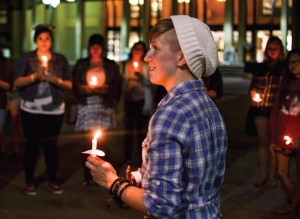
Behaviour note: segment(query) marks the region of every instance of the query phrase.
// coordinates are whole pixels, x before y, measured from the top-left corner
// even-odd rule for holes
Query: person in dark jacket
[[[106,51],[105,40],[103,36],[98,34],[94,34],[89,37],[88,46],[89,57],[78,60],[75,65],[72,72],[73,78],[74,90],[77,100],[77,117],[75,126],[75,130],[79,132],[83,136],[82,141],[83,149],[89,148],[91,144],[91,134],[98,130],[104,132],[116,127],[115,112],[115,108],[120,98],[121,92],[122,81],[118,66],[116,62],[105,57]],[[82,161],[84,172],[84,178],[83,185],[87,186],[92,183],[92,179],[89,170],[85,167],[84,163],[86,160],[86,156],[82,155]],[[100,140],[103,145],[104,141],[102,136],[99,140]],[[103,136],[107,137],[107,133]]]
[[[55,194],[60,194],[63,192],[57,178],[58,164],[58,138],[63,122],[65,105],[64,100],[64,90],[72,88],[71,76],[69,70],[68,60],[61,54],[52,51],[53,37],[53,26],[43,25],[38,25],[35,29],[34,40],[38,49],[26,53],[22,56],[14,72],[14,87],[19,90],[21,101],[20,105],[23,130],[26,143],[25,147],[24,162],[26,183],[25,190],[26,194],[31,195],[37,195],[36,190],[37,186],[34,178],[34,174],[38,158],[39,150],[41,146],[43,147],[45,160],[47,168],[48,182],[48,187],[51,192]]]

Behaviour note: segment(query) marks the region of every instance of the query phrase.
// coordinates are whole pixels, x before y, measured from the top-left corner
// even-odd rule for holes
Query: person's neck
[[[102,57],[91,57],[90,60],[91,63],[101,63],[103,61]]]
[[[51,55],[51,54],[50,50],[41,50],[37,49],[37,55],[40,56],[45,56],[43,55],[50,57]]]

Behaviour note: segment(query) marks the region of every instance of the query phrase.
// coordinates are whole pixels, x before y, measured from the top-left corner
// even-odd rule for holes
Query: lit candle
[[[285,144],[288,145],[292,143],[292,138],[286,135],[282,138],[285,140]]]
[[[96,156],[97,144],[97,139],[100,137],[101,133],[102,135],[101,130],[100,130],[96,132],[92,141],[92,156]]]
[[[258,103],[262,101],[262,99],[258,93],[255,93],[254,98],[253,96],[252,100]]]
[[[98,84],[98,80],[96,76],[91,76],[90,81],[89,80],[90,85],[95,86]]]
[[[135,61],[133,63],[134,69],[138,69],[139,64],[137,63],[139,62]]]
[[[48,57],[46,55],[42,55],[44,56],[41,56],[41,58],[43,61],[43,67],[47,68],[48,64]]]
[[[98,156],[105,156],[105,153],[102,151],[97,149],[97,140],[102,134],[101,130],[97,130],[99,131],[95,132],[94,139],[93,137],[92,144],[92,148],[93,149],[82,152],[83,153],[92,155],[93,157]]]

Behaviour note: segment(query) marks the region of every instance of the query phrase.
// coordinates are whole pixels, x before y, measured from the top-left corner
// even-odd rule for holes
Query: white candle
[[[46,55],[42,55],[44,56],[41,56],[41,58],[43,61],[43,67],[47,68],[48,64],[48,57]]]
[[[100,136],[101,134],[101,130],[100,130],[96,132],[92,141],[92,156],[96,156],[97,146],[97,140]]]

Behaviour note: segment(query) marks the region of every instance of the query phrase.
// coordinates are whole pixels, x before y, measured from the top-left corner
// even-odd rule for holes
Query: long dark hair
[[[279,61],[283,63],[285,59],[284,49],[281,39],[275,36],[272,37],[271,36],[267,42],[266,47],[264,53],[264,61],[267,62],[271,61],[269,56],[268,55],[268,51],[267,51],[270,44],[276,44],[278,45],[280,50],[280,54],[278,60]]]
[[[137,46],[142,46],[144,51],[143,56],[142,55],[141,60],[143,60],[147,52],[147,48],[146,44],[142,41],[139,41],[135,43],[134,44],[132,47],[128,56],[128,59],[131,60],[133,55],[133,50],[135,50]]]
[[[286,72],[286,78],[285,83],[288,83],[288,81],[293,80],[297,79],[296,78],[294,74],[290,72],[288,65],[289,60],[291,56],[291,55],[296,54],[298,54],[300,57],[300,48],[295,48],[293,49],[289,52],[288,53],[286,59],[286,70],[285,68]]]

